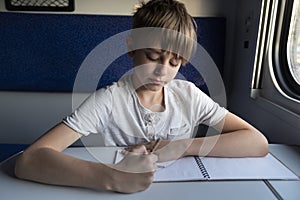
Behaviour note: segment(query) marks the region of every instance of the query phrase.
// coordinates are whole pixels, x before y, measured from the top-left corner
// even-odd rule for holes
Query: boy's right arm
[[[81,137],[81,135],[62,123],[60,123],[35,142],[21,154],[16,163],[15,169],[15,173],[18,178],[40,182],[49,184],[82,187],[100,190],[109,190],[126,193],[130,193],[145,190],[152,183],[155,167],[155,162],[158,158],[153,155],[137,155],[125,156],[124,160],[129,162],[121,162],[121,164],[111,165],[110,166],[100,163],[81,160],[61,153],[62,151]],[[130,169],[130,168],[144,163],[145,171],[137,173],[133,172],[126,172],[124,168]]]

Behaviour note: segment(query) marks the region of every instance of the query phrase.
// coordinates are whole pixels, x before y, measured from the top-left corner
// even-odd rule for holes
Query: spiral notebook
[[[295,174],[272,155],[269,153],[266,157],[236,158],[228,158],[206,157],[185,157],[175,161],[162,163],[158,163],[158,169],[154,175],[154,182],[182,181],[203,180],[260,180],[264,179],[273,180],[299,180],[299,177]],[[116,155],[115,163],[119,162],[124,156],[118,151]]]

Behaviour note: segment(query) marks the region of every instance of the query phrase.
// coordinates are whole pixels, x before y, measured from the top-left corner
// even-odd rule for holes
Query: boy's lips
[[[149,83],[154,84],[160,85],[164,85],[165,82],[161,80],[155,79],[148,79],[150,80]]]

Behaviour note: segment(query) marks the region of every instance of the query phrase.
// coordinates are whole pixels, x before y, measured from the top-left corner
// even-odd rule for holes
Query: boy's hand
[[[131,150],[131,152],[127,151],[124,157],[120,162],[116,164],[114,168],[118,170],[132,173],[136,173],[153,172],[157,169],[156,163],[158,158],[157,159],[157,155],[153,154],[149,154],[145,146],[141,145]]]
[[[149,147],[148,143],[144,143],[144,144],[135,145],[129,146],[123,149],[125,150],[121,151],[124,153],[122,154],[127,154],[129,152],[144,154],[148,154],[149,153],[148,149],[149,151]]]
[[[167,140],[161,140],[159,145],[156,151],[152,153],[158,156],[158,162],[163,162],[167,161],[176,160],[182,157],[187,156],[187,150],[190,146],[191,145],[193,140],[191,139],[183,139],[179,140],[171,140],[173,141]],[[156,141],[150,141],[152,142],[143,143],[143,144],[126,147],[124,150],[125,154],[127,152],[135,152],[141,150],[143,146],[144,147],[148,150],[146,151],[149,152],[153,149],[155,142]]]
[[[155,154],[148,154],[146,147],[142,145],[136,148],[131,152],[127,152],[123,159],[119,163],[112,165],[113,171],[111,175],[113,180],[112,183],[111,190],[124,193],[131,193],[141,191],[147,189],[153,181],[154,172],[156,171],[157,167],[156,165],[157,157]]]

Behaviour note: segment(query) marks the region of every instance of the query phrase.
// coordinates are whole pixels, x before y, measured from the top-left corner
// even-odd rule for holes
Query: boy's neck
[[[164,95],[164,88],[163,88],[159,91],[151,91],[147,90],[142,87],[137,89],[136,88],[136,93],[139,100],[142,105],[148,109],[154,112],[162,112],[165,110]]]

